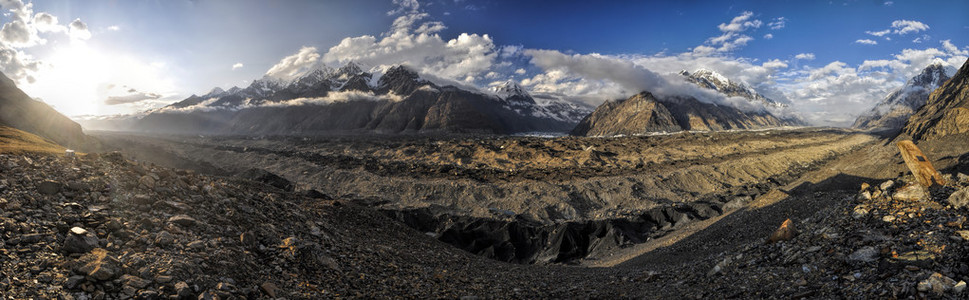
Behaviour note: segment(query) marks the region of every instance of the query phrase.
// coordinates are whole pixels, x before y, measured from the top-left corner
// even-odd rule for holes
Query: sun
[[[110,96],[119,96],[134,90],[164,93],[174,90],[172,82],[164,77],[163,63],[147,63],[129,54],[111,52],[100,49],[83,42],[72,42],[69,46],[56,49],[46,57],[41,58],[42,63],[35,76],[35,82],[24,85],[24,89],[28,94],[41,99],[63,114],[71,116],[112,114],[130,112],[132,107],[126,105],[109,105],[104,102]]]

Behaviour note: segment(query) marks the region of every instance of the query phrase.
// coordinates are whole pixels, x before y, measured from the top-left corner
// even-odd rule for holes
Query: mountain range
[[[338,69],[320,67],[289,81],[267,76],[252,82],[248,87],[225,90],[217,88],[204,95],[193,95],[179,102],[151,111],[136,120],[131,120],[130,128],[137,131],[187,134],[316,134],[346,132],[397,133],[426,133],[430,132],[508,134],[527,132],[566,132],[592,109],[587,107],[559,100],[535,99],[521,87],[511,82],[496,85],[491,93],[468,90],[451,85],[440,85],[423,78],[416,72],[404,66],[391,67],[382,74],[372,74],[352,62]]]
[[[672,96],[659,97],[646,91],[623,100],[607,101],[579,123],[570,134],[585,136],[636,135],[657,132],[672,132],[684,130],[710,131],[736,129],[750,129],[785,126],[800,126],[805,124],[796,117],[776,116],[771,110],[780,111],[787,108],[786,104],[775,101],[760,94],[742,82],[730,80],[724,76],[713,71],[701,69],[693,73],[683,71],[679,72],[686,80],[704,88],[714,90],[729,97],[739,97],[763,109],[742,110],[733,106],[704,102],[692,97],[684,96],[670,97]]]
[[[957,69],[950,67],[946,67],[939,63],[935,63],[928,66],[917,75],[908,80],[905,85],[889,94],[869,111],[860,115],[853,124],[852,128],[871,130],[896,130],[901,129],[912,114],[926,104],[930,94],[950,79]]]

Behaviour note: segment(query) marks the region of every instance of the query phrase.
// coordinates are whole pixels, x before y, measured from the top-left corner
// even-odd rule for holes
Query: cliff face
[[[909,118],[902,131],[916,140],[928,140],[954,134],[969,133],[969,60],[957,72],[953,77],[940,87],[931,93],[925,105]]]
[[[94,146],[95,141],[84,134],[80,125],[61,114],[45,103],[33,99],[17,87],[13,80],[0,73],[0,125],[4,125],[19,129],[51,140],[63,146],[76,149]]]
[[[861,129],[884,130],[897,130],[902,128],[910,116],[924,105],[932,92],[949,80],[953,73],[954,69],[937,63],[927,67],[919,74],[910,79],[903,87],[894,91],[869,111],[859,116],[851,127]]]
[[[655,132],[671,132],[683,130],[692,130],[711,131],[737,129],[751,129],[789,125],[789,123],[774,116],[767,112],[746,112],[732,107],[701,102],[693,98],[682,97],[659,99],[646,91],[624,100],[606,102],[580,122],[578,126],[572,131],[572,135],[589,136],[603,136],[645,134]]]

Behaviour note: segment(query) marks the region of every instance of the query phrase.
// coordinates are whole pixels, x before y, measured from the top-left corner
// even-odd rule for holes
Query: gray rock
[[[873,247],[867,246],[857,250],[848,256],[848,260],[856,262],[872,262],[876,260],[878,255],[878,251]]]
[[[969,187],[963,188],[950,195],[946,201],[950,205],[956,208],[961,208],[966,207],[969,203]]]
[[[869,214],[870,210],[868,205],[867,205],[861,204],[863,205],[858,205],[854,207],[852,214],[853,219],[860,219],[865,217]]]
[[[69,253],[85,253],[91,251],[99,246],[99,238],[92,233],[79,227],[74,227],[64,240],[62,247],[63,250]],[[78,233],[84,233],[82,234],[76,234]]]
[[[958,294],[956,295],[962,294],[965,290],[967,285],[965,281],[959,281],[952,289],[953,293]]]
[[[173,235],[166,231],[161,231],[156,235],[155,240],[155,244],[162,247],[166,247],[170,245],[174,242],[175,239]]]
[[[926,198],[927,192],[921,185],[915,184],[911,184],[898,189],[897,189],[893,195],[894,200],[907,201],[915,201],[920,200]]]
[[[894,183],[892,180],[888,180],[879,185],[880,190],[885,191],[886,191],[894,185]]]
[[[63,185],[58,182],[49,180],[46,180],[37,185],[37,190],[38,192],[45,195],[52,195],[56,194],[61,191]]]
[[[969,175],[964,174],[962,173],[958,173],[957,175],[956,173],[956,178],[961,182],[969,182]]]

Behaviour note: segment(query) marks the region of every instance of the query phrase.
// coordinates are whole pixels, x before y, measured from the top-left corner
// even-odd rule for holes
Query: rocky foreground
[[[354,199],[328,200],[313,192],[291,192],[266,184],[235,178],[206,176],[129,161],[117,154],[87,155],[75,159],[45,155],[0,155],[0,278],[0,297],[9,298],[118,299],[342,298],[490,298],[579,297],[707,298],[756,297],[791,298],[813,297],[914,298],[930,297],[965,298],[965,280],[969,279],[969,232],[962,228],[967,219],[969,177],[951,174],[948,187],[923,191],[910,176],[862,185],[859,192],[818,192],[817,197],[836,197],[836,205],[821,208],[811,217],[791,220],[788,225],[791,230],[771,244],[765,235],[724,253],[657,265],[626,264],[611,268],[520,265],[503,263],[471,255],[390,220],[370,208],[356,205]]]

